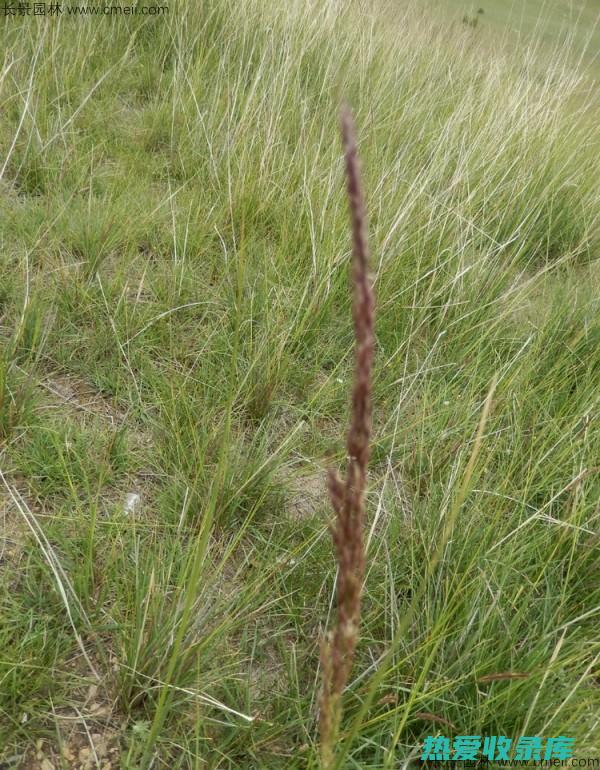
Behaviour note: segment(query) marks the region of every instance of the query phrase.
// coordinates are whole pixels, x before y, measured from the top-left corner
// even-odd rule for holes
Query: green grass
[[[549,62],[542,49],[496,49],[482,30],[497,15],[487,8],[476,29],[419,7],[400,17],[358,4],[213,0],[174,8],[166,18],[3,19],[2,37],[0,193],[0,504],[3,538],[0,611],[0,761],[26,769],[48,756],[56,767],[72,767],[80,749],[105,743],[116,768],[158,768],[318,768],[317,718],[319,638],[331,614],[336,569],[326,527],[325,467],[343,462],[353,344],[348,276],[350,242],[336,110],[342,95],[354,106],[365,176],[378,307],[374,443],[368,499],[369,557],[361,641],[346,703],[340,768],[392,768],[417,755],[427,734],[572,735],[578,756],[597,756],[600,691],[598,503],[600,326],[598,114],[584,73],[573,64],[573,46],[560,43]],[[498,380],[480,442],[474,440],[493,379]],[[485,683],[480,677],[508,671],[528,676]],[[124,510],[128,493],[142,497],[134,512]]]
[[[474,24],[473,29],[490,39],[497,38],[498,34],[512,43],[546,49],[547,53],[563,45],[568,50],[572,66],[579,66],[587,73],[597,79],[600,72],[600,7],[596,0],[530,0],[523,2],[502,3],[467,0],[433,0],[428,6],[433,13],[448,14],[448,18],[466,24]]]

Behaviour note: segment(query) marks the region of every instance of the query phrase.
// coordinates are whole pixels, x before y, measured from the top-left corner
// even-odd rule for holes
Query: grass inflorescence
[[[352,282],[354,289],[353,311],[356,352],[350,426],[347,441],[348,463],[344,482],[336,471],[330,470],[328,479],[329,495],[336,518],[330,527],[338,568],[336,593],[337,621],[335,628],[322,642],[321,659],[323,670],[323,686],[320,704],[320,729],[322,762],[325,769],[332,767],[342,714],[341,698],[348,682],[359,634],[362,594],[366,563],[364,536],[365,496],[371,435],[372,407],[372,369],[374,353],[374,313],[375,301],[370,279],[366,212],[353,121],[349,107],[344,107],[341,114],[341,127],[346,167],[348,196],[352,229]]]

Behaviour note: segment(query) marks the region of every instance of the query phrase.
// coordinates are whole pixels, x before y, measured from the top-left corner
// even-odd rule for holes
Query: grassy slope
[[[528,0],[524,2],[513,1],[508,3],[486,2],[474,2],[470,0],[433,0],[429,7],[436,12],[448,13],[450,18],[458,19],[478,17],[477,27],[483,34],[490,33],[493,37],[499,32],[510,40],[530,40],[532,36],[551,50],[559,44],[565,44],[571,48],[572,63],[578,63],[597,79],[600,72],[600,6],[597,0]],[[483,14],[477,13],[482,8]]]
[[[490,58],[470,29],[431,23],[413,12],[393,26],[334,3],[235,4],[213,0],[160,20],[6,20],[3,31],[2,148],[0,444],[6,533],[0,628],[0,757],[19,766],[39,738],[47,755],[63,740],[67,758],[93,734],[121,751],[121,767],[143,767],[155,751],[164,767],[315,767],[318,637],[331,605],[334,571],[323,519],[322,468],[342,453],[351,359],[347,270],[349,243],[336,115],[338,96],[345,92],[355,107],[367,180],[378,299],[376,415],[364,632],[347,711],[356,720],[344,767],[390,768],[416,751],[423,736],[437,729],[427,714],[452,722],[457,733],[574,735],[580,755],[597,754],[598,673],[598,381],[600,366],[597,247],[599,157],[594,115],[581,107],[581,83],[556,56],[551,67],[529,68],[516,56]],[[499,383],[465,502],[460,494],[484,400],[495,374]],[[360,713],[378,658],[395,641],[367,714]],[[482,685],[477,678],[508,670],[529,676]],[[134,515],[123,512],[123,499],[134,490],[143,498]]]

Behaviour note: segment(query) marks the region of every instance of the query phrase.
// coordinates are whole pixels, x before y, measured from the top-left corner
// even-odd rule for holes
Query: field
[[[541,47],[548,53],[562,46],[568,47],[571,66],[597,79],[600,69],[600,3],[596,0],[529,0],[522,2],[515,0],[506,3],[478,2],[471,0],[428,0],[430,12],[441,14],[450,20],[477,20],[476,26],[480,32],[491,40],[497,39],[499,35],[508,42],[529,45],[535,48]]]
[[[327,468],[343,467],[353,365],[349,224],[337,113],[343,99],[353,107],[364,174],[377,308],[373,438],[367,497],[367,565],[360,640],[347,691],[335,768],[395,770],[417,760],[427,735],[568,736],[578,758],[600,757],[600,412],[600,171],[597,4],[514,2],[511,13],[452,0],[403,6],[335,0],[219,0],[182,2],[161,15],[4,17],[1,31],[0,111],[0,768],[32,770],[264,769],[319,768],[320,639],[334,621],[336,565],[328,530]]]

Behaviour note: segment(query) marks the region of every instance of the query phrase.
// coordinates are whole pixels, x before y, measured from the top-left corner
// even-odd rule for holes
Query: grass
[[[319,723],[321,762],[324,770],[335,767],[339,733],[343,712],[343,695],[347,687],[360,630],[362,588],[365,582],[366,554],[364,537],[365,497],[371,442],[372,412],[372,369],[375,347],[374,320],[375,300],[369,272],[368,227],[354,122],[349,108],[345,104],[339,117],[344,150],[352,240],[353,315],[355,343],[355,360],[351,399],[352,407],[346,445],[347,457],[345,480],[332,468],[328,475],[329,496],[334,516],[329,526],[337,563],[336,590],[337,622],[334,630],[327,633],[321,641],[322,688],[319,706]]]
[[[491,52],[485,33],[415,7],[394,16],[360,4],[212,0],[171,9],[167,17],[4,18],[1,104],[0,339],[0,508],[3,513],[0,645],[0,759],[10,767],[75,767],[89,760],[129,768],[318,768],[319,639],[331,616],[336,577],[327,530],[326,468],[342,463],[352,366],[350,245],[336,110],[343,95],[353,106],[360,138],[377,304],[373,442],[366,504],[367,571],[355,665],[344,699],[338,767],[390,769],[417,756],[427,734],[571,735],[579,757],[597,756],[599,707],[598,390],[600,351],[598,244],[599,166],[597,112],[589,81],[561,41],[549,61],[542,47]],[[124,505],[130,492],[142,499],[133,512]]]
[[[572,65],[580,67],[596,79],[600,71],[599,45],[600,41],[599,10],[595,0],[531,0],[527,2],[496,3],[476,2],[469,0],[434,0],[428,7],[435,13],[447,14],[449,19],[472,25],[481,33],[493,39],[499,33],[508,40],[532,43],[536,46],[551,50],[562,44],[569,50]]]

